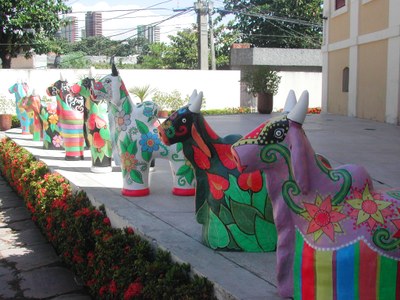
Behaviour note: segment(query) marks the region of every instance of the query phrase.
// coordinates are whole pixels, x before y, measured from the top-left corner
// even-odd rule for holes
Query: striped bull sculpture
[[[65,160],[84,160],[84,148],[85,144],[84,133],[84,99],[81,95],[77,95],[72,92],[70,86],[66,80],[65,81],[61,75],[61,78],[53,84],[47,88],[47,94],[50,96],[56,96],[58,108],[59,126],[65,149]]]
[[[388,190],[375,190],[370,176],[362,166],[348,164],[335,168],[327,167],[315,153],[302,127],[308,108],[308,93],[306,90],[289,114],[270,119],[234,144],[232,150],[240,170],[246,172],[262,169],[266,174],[266,181],[272,202],[274,219],[278,231],[277,266],[278,291],[281,296],[307,300],[318,299],[400,299],[400,188]]]

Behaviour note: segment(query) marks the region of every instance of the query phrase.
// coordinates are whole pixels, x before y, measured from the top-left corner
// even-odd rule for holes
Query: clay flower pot
[[[12,125],[12,115],[10,114],[0,114],[0,131],[5,131],[10,129]]]

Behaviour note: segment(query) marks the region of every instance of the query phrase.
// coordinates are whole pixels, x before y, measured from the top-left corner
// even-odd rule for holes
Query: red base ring
[[[187,189],[177,188],[173,188],[172,190],[172,194],[178,196],[191,196],[195,195],[196,190],[195,188]]]
[[[132,190],[122,189],[122,195],[130,197],[141,197],[146,196],[150,194],[150,189],[148,188],[144,189],[138,190]]]

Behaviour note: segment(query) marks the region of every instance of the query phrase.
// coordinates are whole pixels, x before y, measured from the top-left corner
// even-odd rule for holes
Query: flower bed
[[[212,284],[207,279],[191,274],[189,265],[176,263],[172,261],[169,253],[159,249],[153,249],[148,242],[136,234],[132,228],[116,229],[111,227],[109,219],[106,215],[104,207],[96,208],[92,205],[84,192],[74,192],[66,179],[57,173],[51,173],[44,163],[36,160],[30,153],[8,138],[3,138],[0,143],[0,171],[13,189],[23,198],[34,220],[47,238],[52,244],[61,258],[85,283],[91,295],[97,299],[215,299]]]

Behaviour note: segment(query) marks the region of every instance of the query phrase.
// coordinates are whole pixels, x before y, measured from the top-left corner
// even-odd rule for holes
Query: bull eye
[[[274,137],[277,139],[282,139],[284,135],[284,133],[285,133],[283,128],[278,128],[274,130]]]
[[[187,118],[182,118],[182,123],[184,123],[185,124],[187,120],[185,119]]]

